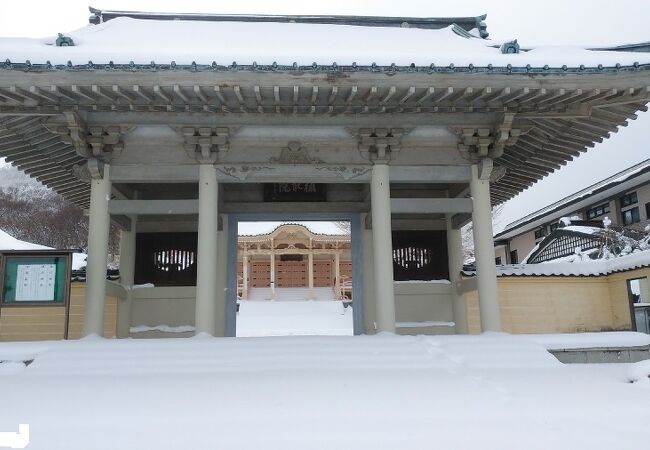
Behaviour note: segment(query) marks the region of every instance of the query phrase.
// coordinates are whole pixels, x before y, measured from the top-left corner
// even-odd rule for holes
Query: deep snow
[[[213,338],[204,336],[188,339],[148,340],[110,340],[91,338],[80,341],[0,344],[0,380],[0,431],[16,431],[21,423],[30,424],[30,450],[169,449],[375,449],[579,449],[646,448],[649,434],[643,422],[650,397],[650,382],[630,383],[629,365],[562,365],[530,338],[505,335],[414,337],[384,334],[373,336],[335,337]],[[635,375],[643,377],[644,364],[637,364]],[[32,359],[33,363],[26,367],[20,361]]]

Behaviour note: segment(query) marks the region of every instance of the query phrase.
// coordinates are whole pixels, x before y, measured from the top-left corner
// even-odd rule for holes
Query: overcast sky
[[[181,1],[153,0],[99,0],[92,5],[104,9],[173,12],[249,13],[282,14],[345,14],[411,16],[451,16],[488,14],[487,23],[491,39],[499,40],[517,38],[522,45],[600,45],[650,41],[650,0],[556,0],[534,1],[492,0],[357,0],[298,1],[240,0],[234,2],[186,0]],[[508,223],[627,167],[650,157],[650,149],[646,130],[650,129],[650,113],[642,113],[636,121],[563,168],[507,203],[495,227],[496,232]],[[0,36],[46,37],[86,26],[89,14],[87,0],[51,0],[33,1],[0,0]]]

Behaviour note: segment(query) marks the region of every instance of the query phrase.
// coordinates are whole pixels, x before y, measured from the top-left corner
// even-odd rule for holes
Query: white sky
[[[487,23],[490,37],[496,40],[517,38],[523,46],[539,44],[568,45],[600,45],[650,41],[650,0],[554,0],[519,2],[511,0],[362,0],[295,1],[241,0],[235,2],[215,2],[192,0],[177,1],[159,0],[98,0],[92,6],[105,9],[174,12],[249,13],[284,14],[345,14],[411,16],[451,16],[488,14]],[[495,227],[497,232],[508,223],[627,167],[650,157],[650,146],[644,138],[650,125],[650,113],[641,113],[638,119],[606,141],[507,203]],[[84,27],[89,16],[87,0],[52,0],[30,1],[1,0],[0,5],[0,36],[44,37]]]

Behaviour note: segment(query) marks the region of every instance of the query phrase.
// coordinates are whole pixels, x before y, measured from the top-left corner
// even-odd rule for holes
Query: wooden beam
[[[198,200],[185,199],[183,200],[110,200],[108,206],[109,214],[128,215],[179,215],[198,214]]]
[[[391,198],[391,214],[436,213],[447,214],[454,213],[472,212],[472,203],[471,199],[461,198]]]

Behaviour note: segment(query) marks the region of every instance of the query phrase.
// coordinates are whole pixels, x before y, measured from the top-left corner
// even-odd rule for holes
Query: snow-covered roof
[[[5,250],[42,250],[51,249],[51,247],[35,244],[20,240],[15,238],[4,231],[0,230],[0,251]]]
[[[35,244],[17,239],[0,229],[0,251],[11,251],[34,250],[53,250],[53,248],[51,247]],[[77,270],[86,266],[86,259],[87,255],[82,253],[73,253],[72,256],[73,260],[72,265],[72,270]]]
[[[617,258],[569,262],[550,262],[535,264],[517,264],[501,265],[497,266],[497,276],[595,276],[606,275],[617,272],[622,272],[646,267],[650,267],[650,250],[645,250]],[[471,276],[475,275],[475,271],[464,270],[463,274],[467,276]]]
[[[137,122],[141,112],[152,112],[165,120],[181,110],[206,116],[248,114],[254,120],[263,115],[309,115],[322,124],[331,117],[392,116],[399,124],[404,114],[451,114],[508,112],[502,120],[512,126],[503,154],[494,160],[504,177],[492,183],[491,195],[494,205],[508,200],[636,117],[637,110],[645,111],[650,89],[650,54],[632,45],[600,50],[571,46],[520,48],[519,53],[506,53],[508,48],[516,50],[518,44],[496,42],[480,38],[482,28],[467,30],[457,23],[439,29],[420,26],[396,27],[399,18],[340,18],[330,23],[324,17],[274,16],[234,17],[198,20],[173,15],[149,19],[150,13],[137,15],[115,12],[116,18],[61,35],[40,39],[0,38],[0,95],[5,113],[15,112],[19,115],[0,117],[0,138],[11,137],[12,145],[0,149],[0,155],[22,170],[32,169],[34,152],[45,155],[46,169],[38,168],[39,180],[82,208],[89,205],[89,187],[73,174],[72,166],[85,163],[66,137],[52,150],[36,138],[44,127],[57,123],[56,134],[74,122],[79,127],[85,112],[104,112],[116,117],[129,111]],[[475,148],[477,135],[462,134],[470,128],[452,128],[470,149]],[[583,115],[582,106],[589,107],[590,115]],[[66,123],[61,123],[63,110],[67,113]],[[52,114],[46,125],[41,117]]]
[[[421,67],[440,66],[514,67],[555,68],[585,68],[641,65],[650,63],[650,53],[594,50],[570,46],[560,47],[554,46],[533,48],[519,53],[503,54],[498,43],[477,38],[450,25],[443,29],[399,28],[392,26],[364,26],[312,23],[296,23],[235,21],[223,22],[188,20],[151,20],[126,17],[118,17],[107,22],[89,26],[64,34],[73,41],[73,46],[56,46],[56,36],[39,39],[19,38],[0,38],[0,60],[17,64],[29,61],[31,65],[49,64],[65,69],[69,66],[105,65],[110,64],[161,65],[161,69],[184,65],[229,65],[234,62],[241,68],[248,66],[294,65],[308,67],[315,63],[320,66],[342,65],[379,66]]]
[[[238,225],[238,235],[241,237],[266,236],[272,234],[281,227],[289,225],[296,225],[304,227],[313,234],[324,236],[349,236],[349,232],[342,229],[334,222],[322,221],[307,221],[303,222],[240,222]]]
[[[495,240],[502,239],[507,239],[559,218],[580,209],[602,200],[605,200],[612,196],[625,191],[633,187],[646,182],[650,182],[650,158],[626,169],[553,203],[507,225],[505,229],[494,236]]]

